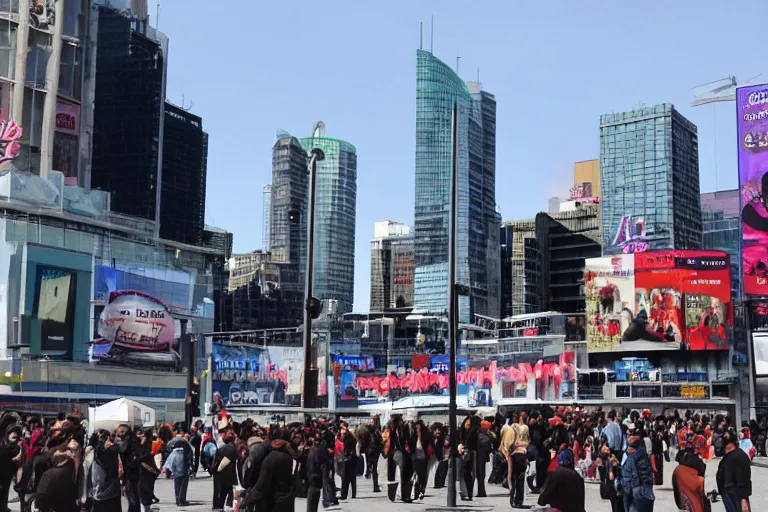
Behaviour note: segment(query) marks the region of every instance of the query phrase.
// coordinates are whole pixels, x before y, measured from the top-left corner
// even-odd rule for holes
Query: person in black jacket
[[[600,449],[600,455],[598,461],[598,471],[600,479],[600,494],[601,498],[610,502],[612,512],[625,512],[623,499],[621,491],[621,468],[620,463],[616,456],[612,453],[607,443],[603,443]]]
[[[432,450],[437,462],[437,466],[435,471],[434,488],[439,489],[444,488],[448,472],[448,467],[449,463],[448,456],[450,446],[446,427],[439,423],[434,423],[431,428],[432,430]]]
[[[396,501],[398,485],[395,480],[397,469],[400,473],[400,489],[402,502],[411,503],[411,480],[413,473],[413,468],[410,457],[406,451],[407,441],[411,435],[407,425],[403,424],[400,417],[394,417],[390,422],[383,435],[384,448],[382,454],[387,461],[388,496],[391,502]]]
[[[357,469],[358,459],[356,451],[357,447],[357,439],[346,423],[342,423],[339,436],[343,444],[342,459],[342,466],[340,469],[342,479],[341,496],[341,500],[346,500],[348,496],[351,485],[352,500],[356,498],[356,489]]]
[[[293,479],[293,467],[294,459],[290,445],[285,439],[275,439],[271,444],[270,452],[263,462],[259,478],[252,491],[245,498],[246,504],[253,503],[259,512],[294,512]]]
[[[480,418],[476,416],[468,416],[462,424],[459,434],[459,456],[458,460],[459,472],[461,476],[460,485],[460,493],[462,501],[472,501],[473,497],[474,483],[476,476],[476,470],[478,438],[480,427]]]
[[[726,453],[719,464],[716,477],[719,492],[722,496],[723,502],[727,512],[750,512],[750,498],[752,493],[751,472],[751,462],[749,456],[739,448],[739,440],[738,435],[734,429],[730,428],[723,435],[724,448]]]
[[[80,507],[77,503],[78,495],[78,489],[75,479],[75,462],[72,458],[72,454],[65,445],[60,445],[51,453],[50,460],[51,467],[44,472],[37,487],[35,498],[35,504],[39,510],[47,512],[79,512]],[[119,485],[118,488],[116,508],[106,509],[94,507],[94,511],[103,510],[120,511]],[[117,463],[117,453],[115,450],[113,460]]]
[[[585,512],[585,484],[583,479],[574,469],[574,454],[569,448],[558,453],[558,468],[550,474],[537,503],[542,506],[548,505],[562,512]]]
[[[366,461],[365,479],[372,478],[373,482],[373,492],[376,493],[382,492],[379,485],[378,464],[382,449],[382,440],[380,430],[373,424],[364,428],[363,435],[361,439],[361,452],[364,452]]]
[[[481,423],[481,427],[478,433],[477,461],[476,466],[478,491],[477,489],[477,497],[487,497],[485,486],[487,464],[491,461],[491,454],[493,451],[493,439],[490,433],[491,422],[484,420]]]
[[[428,473],[428,463],[432,453],[431,443],[429,431],[420,419],[413,426],[413,430],[408,445],[408,449],[417,479],[415,496],[422,501],[426,492]]]

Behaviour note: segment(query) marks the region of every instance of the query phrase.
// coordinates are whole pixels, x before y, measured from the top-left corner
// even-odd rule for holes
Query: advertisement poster
[[[41,350],[45,352],[57,352],[61,355],[71,355],[73,345],[72,332],[76,278],[76,273],[68,270],[46,267],[38,267],[36,279],[35,310],[35,315],[41,322]]]
[[[92,341],[91,360],[95,362],[154,367],[168,367],[179,369],[180,361],[177,342],[174,335],[174,320],[165,304],[153,296],[137,291],[114,291],[109,294],[107,303],[101,313],[98,323],[98,338]]]
[[[245,345],[227,345],[214,343],[213,348],[214,371],[213,378],[213,389],[214,401],[219,401],[225,408],[230,407],[270,404],[290,404],[288,397],[300,395],[303,366],[303,349],[294,347],[268,347]]]
[[[728,350],[726,327],[730,320],[730,262],[727,253],[715,251],[657,251],[640,254],[587,259],[585,271],[585,293],[587,305],[587,338],[589,350],[593,352],[651,350]]]
[[[768,377],[768,332],[753,332],[752,336],[755,365],[755,376],[760,377]]]
[[[768,84],[738,88],[736,93],[739,179],[742,238],[742,258],[743,288],[746,295],[768,295]]]

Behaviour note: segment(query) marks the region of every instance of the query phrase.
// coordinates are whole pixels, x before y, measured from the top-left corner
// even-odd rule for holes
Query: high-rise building
[[[160,215],[160,237],[166,239],[193,245],[202,245],[205,215],[208,139],[208,134],[203,131],[201,118],[170,103],[166,103],[163,130],[163,140]]]
[[[416,309],[434,312],[447,310],[448,284],[448,258],[453,106],[458,104],[458,217],[456,239],[457,283],[464,285],[465,293],[459,297],[459,317],[468,322],[472,313],[498,317],[500,306],[498,276],[495,269],[500,269],[499,248],[495,234],[500,224],[495,208],[495,140],[496,103],[493,95],[484,91],[478,83],[466,83],[448,66],[428,51],[417,50],[415,205],[414,253],[416,265],[414,299]]]
[[[262,189],[262,193],[263,211],[262,215],[263,219],[262,234],[262,250],[266,252],[270,250],[271,208],[271,184],[265,184]]]
[[[601,255],[598,209],[596,205],[587,204],[568,211],[552,214],[541,212],[534,219],[506,222],[501,227],[503,317],[554,310],[576,316],[583,316],[585,305],[582,287],[585,259]]]
[[[413,307],[413,285],[414,273],[413,236],[410,226],[403,223],[385,221],[375,223],[374,238],[371,242],[371,260],[370,301],[369,305],[370,311],[381,311],[390,308]]]
[[[165,62],[167,39],[151,33],[130,14],[107,7],[100,7],[91,12],[93,18],[91,26],[97,26],[93,44],[96,67],[95,80],[89,83],[93,100],[93,145],[90,166],[90,186],[111,192],[112,211],[155,221],[157,230],[160,224],[158,205],[162,187],[162,150],[165,97]]]
[[[348,142],[325,136],[325,124],[321,120],[313,126],[313,136],[299,139],[306,154],[311,154],[313,149],[318,148],[324,152],[325,159],[317,162],[315,205],[314,258],[314,295],[320,299],[338,300],[339,312],[351,312],[354,298],[354,273],[357,159],[355,147]]]
[[[699,185],[697,128],[670,104],[662,104],[620,113],[604,114],[600,120],[601,147],[600,166],[600,181],[602,212],[602,240],[605,254],[627,253],[661,249],[700,249],[702,242],[702,228]]]
[[[701,194],[701,204],[703,228],[703,248],[724,251],[730,253],[732,265],[738,266],[739,238],[739,208],[740,198],[738,189],[729,190],[706,193]]]
[[[501,317],[506,318],[515,315],[540,312],[542,300],[541,291],[541,256],[536,235],[536,227],[534,219],[503,222],[500,229],[501,263]]]
[[[574,185],[578,186],[582,184],[589,183],[589,188],[592,194],[588,197],[598,198],[601,197],[600,180],[600,163],[599,159],[593,159],[591,160],[582,161],[574,163]]]
[[[298,139],[281,130],[273,147],[272,169],[270,229],[270,249],[272,261],[281,266],[281,283],[284,290],[303,292],[305,284],[307,232],[308,185],[307,154]]]

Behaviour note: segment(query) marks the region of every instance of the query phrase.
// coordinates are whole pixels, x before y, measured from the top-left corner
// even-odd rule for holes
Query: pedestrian
[[[460,479],[460,495],[462,501],[473,501],[474,484],[476,476],[477,448],[480,420],[477,416],[469,416],[465,418],[459,433],[460,443],[458,447],[458,451],[459,455],[458,464]]]
[[[20,481],[16,487],[20,502],[20,507],[22,512],[31,512],[33,503],[38,485],[44,473],[48,468],[48,454],[42,451],[45,446],[47,438],[43,429],[40,428],[33,431],[30,437],[29,445],[26,450],[26,456]]]
[[[626,458],[622,466],[622,483],[625,512],[653,512],[655,497],[653,490],[653,480],[651,462],[642,437],[638,435],[635,425],[631,423],[627,425],[628,431],[628,446]]]
[[[93,491],[93,512],[118,512],[122,511],[121,496],[120,471],[122,466],[118,446],[114,443],[115,438],[108,430],[98,430],[99,441],[94,451],[94,461],[91,467],[91,484]]]
[[[417,479],[416,483],[415,494],[416,499],[423,500],[426,492],[428,475],[429,460],[432,455],[432,450],[430,438],[427,428],[422,421],[417,421],[413,426],[413,430],[409,446],[413,468]]]
[[[383,457],[387,459],[388,497],[393,503],[397,498],[398,483],[396,479],[398,471],[400,478],[400,496],[403,502],[408,503],[412,502],[411,495],[411,481],[413,473],[412,462],[406,451],[407,440],[410,436],[408,426],[402,423],[400,417],[395,417],[391,421],[383,434],[384,444]]]
[[[751,512],[750,498],[752,493],[751,470],[751,462],[749,456],[739,448],[739,435],[733,428],[729,428],[723,435],[723,439],[725,454],[719,463],[716,478],[719,493],[722,497],[726,512]]]
[[[171,451],[166,460],[163,470],[171,474],[174,481],[175,500],[177,506],[188,506],[189,504],[186,498],[187,491],[194,454],[194,450],[186,439],[182,428],[177,428],[176,437],[167,444]]]
[[[374,424],[366,426],[366,443],[365,450],[366,470],[365,477],[372,479],[374,493],[381,493],[379,481],[378,466],[381,454],[382,446],[382,441],[380,429]]]
[[[437,462],[434,480],[434,488],[439,489],[444,488],[448,472],[450,453],[450,442],[447,434],[446,427],[439,423],[434,423],[431,428],[432,430],[432,450]]]
[[[672,474],[672,481],[675,500],[678,509],[688,512],[710,512],[710,504],[705,494],[705,479],[706,465],[698,452],[701,447],[706,445],[706,441],[703,436],[691,434],[686,440],[686,444],[679,453],[677,459],[679,464]]]
[[[255,509],[261,512],[294,512],[293,481],[293,467],[294,459],[290,445],[283,437],[271,441],[271,450],[263,463],[259,478],[251,493],[246,496],[247,503],[254,503]]]
[[[477,497],[483,498],[487,496],[485,485],[486,481],[486,471],[488,463],[491,462],[491,454],[493,451],[493,440],[490,433],[491,423],[487,420],[482,420],[480,429],[478,433],[477,462],[476,470],[477,472]]]
[[[201,430],[204,423],[200,420],[197,420],[191,429],[190,444],[194,451],[194,457],[191,470],[191,477],[195,479],[199,468],[201,452],[202,434]]]
[[[45,471],[37,487],[35,495],[35,504],[37,509],[44,512],[80,512],[80,507],[78,501],[79,496],[75,470],[76,466],[73,454],[66,444],[61,444],[50,453],[50,468]],[[93,512],[120,512],[120,491],[119,480],[115,477],[117,497],[116,508],[114,499],[103,502],[94,502]],[[111,457],[116,467],[118,458],[116,449]],[[109,503],[109,508],[104,507]]]
[[[616,456],[612,454],[608,444],[604,442],[600,449],[600,455],[597,462],[600,479],[600,492],[601,498],[610,502],[612,512],[624,512],[624,502],[622,494],[621,479],[621,467],[619,461]]]
[[[525,477],[528,466],[530,439],[530,433],[529,428],[526,424],[526,414],[522,411],[511,416],[511,425],[503,432],[501,450],[505,455],[508,464],[507,481],[510,492],[510,505],[514,508],[522,508],[525,497]]]
[[[223,510],[227,501],[233,497],[233,487],[237,482],[236,468],[237,452],[234,442],[235,436],[231,426],[225,418],[219,421],[218,429],[222,445],[217,451],[216,459],[214,463],[213,485],[214,489],[213,504],[213,510]]]
[[[4,436],[0,443],[0,511],[7,510],[10,489],[12,487],[14,478],[18,470],[24,463],[24,455],[22,430],[17,422],[21,420],[19,416],[14,414],[9,414],[4,416],[0,422],[0,432],[4,432]]]
[[[558,468],[550,474],[538,500],[538,504],[542,506],[550,506],[562,512],[585,512],[585,485],[584,480],[574,469],[575,462],[573,453],[569,448],[560,452],[558,456]]]
[[[136,458],[135,449],[135,439],[130,425],[122,424],[117,429],[115,433],[115,443],[119,450],[123,473],[123,482],[126,496],[128,503],[128,512],[140,512],[141,507],[139,497],[139,464]]]
[[[151,452],[152,437],[153,435],[152,429],[139,430],[136,434],[136,455],[139,466],[139,496],[142,512],[150,512],[150,508],[154,501],[154,488],[156,480],[160,472],[155,463],[155,458]]]
[[[342,423],[340,428],[339,439],[342,444],[341,460],[340,469],[342,481],[341,494],[341,500],[348,500],[350,486],[352,499],[356,498],[357,485],[356,487],[358,457],[356,452],[357,448],[357,439],[347,423]]]

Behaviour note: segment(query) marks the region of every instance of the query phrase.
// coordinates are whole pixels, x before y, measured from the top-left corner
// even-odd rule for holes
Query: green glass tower
[[[314,295],[321,299],[333,299],[339,301],[339,312],[351,312],[354,295],[354,274],[357,158],[355,146],[345,141],[325,136],[325,124],[320,120],[313,128],[313,137],[301,138],[300,143],[308,155],[315,148],[321,149],[326,157],[317,163],[314,251]]]

